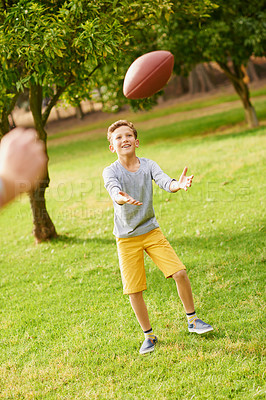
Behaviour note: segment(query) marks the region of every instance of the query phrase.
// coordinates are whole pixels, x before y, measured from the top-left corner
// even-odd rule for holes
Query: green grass
[[[239,96],[235,94],[222,94],[224,95],[218,94],[220,95],[214,95],[206,99],[196,100],[192,100],[182,104],[176,104],[172,106],[164,107],[158,110],[151,110],[150,112],[141,114],[137,117],[137,121],[146,121],[151,119],[155,117],[160,117],[170,115],[174,113],[180,113],[188,111],[197,110],[204,109],[202,108],[218,105],[227,102],[234,102],[240,100]],[[266,87],[261,89],[252,91],[251,93],[252,101],[258,97],[266,95]]]
[[[148,289],[145,295],[153,328],[160,340],[154,353],[143,357],[138,354],[143,335],[133,314],[127,297],[123,295],[115,243],[112,233],[113,223],[112,205],[104,188],[101,176],[103,168],[116,159],[109,151],[104,135],[94,135],[85,140],[51,147],[49,151],[51,184],[46,196],[48,209],[60,235],[59,239],[35,246],[31,232],[32,219],[27,197],[23,196],[1,212],[0,297],[1,308],[0,315],[0,399],[83,399],[167,399],[264,399],[265,340],[265,217],[264,213],[265,189],[263,178],[265,174],[265,127],[249,130],[242,126],[224,132],[220,127],[238,123],[234,111],[197,119],[150,130],[143,129],[140,133],[141,146],[138,155],[154,159],[170,175],[178,178],[185,165],[195,174],[194,183],[188,193],[169,194],[154,187],[154,206],[160,226],[178,254],[187,267],[199,316],[214,326],[214,332],[201,336],[187,333],[186,318],[173,281],[164,279],[161,273],[150,260],[146,259]]]
[[[119,115],[119,119],[126,119],[130,120],[133,119],[135,123],[149,121],[155,118],[166,117],[173,114],[178,114],[189,111],[200,110],[204,108],[222,104],[226,102],[232,103],[237,101],[239,102],[239,106],[236,111],[239,116],[237,122],[243,121],[243,107],[237,94],[220,94],[211,96],[206,99],[188,101],[184,103],[178,103],[172,106],[162,107],[146,112],[140,112],[136,114],[132,112],[125,112]],[[69,129],[53,135],[47,139],[52,140],[62,137],[79,134],[87,131],[87,132],[99,129],[106,131],[106,129],[115,119],[114,115],[110,115],[110,117],[105,120],[94,123],[90,123],[86,126],[78,127],[73,129]],[[258,113],[258,108],[265,111],[265,99],[260,99],[261,96],[265,96],[266,92],[266,88],[251,91],[252,101]],[[258,115],[259,119],[262,115]]]

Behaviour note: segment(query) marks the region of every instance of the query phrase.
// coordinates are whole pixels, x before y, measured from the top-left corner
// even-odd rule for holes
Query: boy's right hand
[[[117,204],[122,205],[127,203],[128,204],[136,205],[139,206],[144,204],[136,200],[125,192],[121,191],[120,191],[117,196],[115,200]]]

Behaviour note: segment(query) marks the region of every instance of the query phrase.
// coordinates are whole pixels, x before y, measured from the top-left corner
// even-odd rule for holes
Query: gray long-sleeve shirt
[[[104,169],[103,173],[104,185],[113,201],[114,207],[114,228],[113,232],[116,237],[123,238],[127,238],[141,235],[149,232],[159,226],[155,216],[153,205],[153,190],[152,179],[161,188],[166,191],[171,192],[169,188],[172,180],[168,175],[163,172],[156,162],[145,158],[139,158],[140,164],[138,171],[134,172],[130,172],[122,166],[118,160],[113,163]],[[143,205],[139,206],[127,204],[119,205],[114,201],[119,191],[124,191],[135,199],[143,203]]]

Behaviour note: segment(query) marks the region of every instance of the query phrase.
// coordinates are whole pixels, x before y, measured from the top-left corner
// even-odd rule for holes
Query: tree
[[[101,73],[110,65],[116,65],[123,61],[123,55],[127,48],[127,42],[130,36],[131,26],[135,27],[141,19],[144,25],[148,25],[157,18],[161,18],[162,13],[168,12],[172,4],[167,0],[157,0],[156,2],[119,0],[96,0],[92,1],[82,0],[22,0],[16,1],[7,0],[1,1],[0,16],[0,55],[2,67],[0,74],[0,127],[2,136],[9,130],[8,116],[14,107],[19,95],[25,88],[29,89],[30,107],[33,116],[36,129],[40,138],[46,145],[47,137],[45,126],[51,111],[63,94],[75,105],[79,104],[82,99],[89,98],[92,91],[96,86],[100,87],[101,82],[97,83],[97,79],[101,80]],[[30,201],[33,215],[35,237],[38,242],[57,236],[56,230],[46,209],[45,196],[45,191],[49,184],[49,174],[47,169],[47,176],[40,184],[38,188],[30,193]],[[47,106],[43,108],[43,99],[49,99]]]
[[[171,13],[167,26],[164,24],[159,27],[160,32],[159,43],[168,47],[175,56],[175,72],[179,74],[188,72],[193,67],[199,63],[213,61],[217,62],[232,83],[242,102],[245,110],[246,119],[250,127],[258,126],[258,122],[254,108],[251,103],[249,90],[246,79],[246,67],[251,56],[263,56],[265,53],[266,35],[265,2],[262,0],[256,0],[251,2],[247,0],[215,0],[214,4],[210,1],[205,3],[206,9],[199,15],[194,16],[184,13],[180,19],[179,6],[179,2],[173,2],[173,13]]]

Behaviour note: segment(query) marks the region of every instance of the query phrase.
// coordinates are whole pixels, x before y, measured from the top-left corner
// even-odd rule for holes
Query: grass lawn
[[[162,126],[169,123],[162,118],[165,117],[175,116],[181,115],[181,119],[185,112],[199,112],[204,108],[217,106],[227,104],[225,103],[232,105],[232,110],[235,102],[238,107],[233,120],[227,119],[227,124],[238,123],[243,121],[244,116],[243,107],[238,95],[234,94],[221,94],[217,95],[208,96],[206,99],[185,101],[184,103],[178,103],[171,106],[162,106],[148,111],[135,113],[127,111],[120,113],[118,118],[123,119],[134,120],[134,122],[139,124],[143,121],[146,125],[148,121],[154,120]],[[90,123],[85,126],[83,124],[73,129],[63,129],[61,132],[54,134],[47,139],[52,140],[62,137],[71,136],[82,133],[95,130],[96,129],[102,129],[105,131],[108,126],[117,118],[111,113],[109,118],[94,123]],[[261,89],[253,90],[251,92],[251,96],[252,104],[255,106],[258,117],[265,116],[265,103],[266,87],[262,87]],[[221,122],[219,126],[223,125]]]
[[[262,182],[265,175],[265,126],[251,131],[240,125],[224,130],[221,126],[238,123],[233,110],[226,113],[200,118],[140,132],[140,148],[137,155],[154,159],[170,176],[178,178],[186,164],[195,176],[192,188],[186,193],[168,194],[154,186],[154,206],[158,221],[166,236],[187,268],[193,291],[197,314],[215,327],[213,333],[201,336],[188,333],[186,318],[173,281],[164,279],[162,274],[149,258],[145,259],[148,288],[145,296],[153,328],[159,339],[155,352],[144,357],[137,353],[144,338],[129,304],[128,297],[123,295],[115,243],[112,233],[113,223],[112,204],[104,188],[101,175],[103,168],[115,160],[108,147],[104,134],[92,135],[85,140],[55,145],[49,149],[51,183],[46,196],[48,209],[60,236],[57,240],[35,246],[32,234],[32,217],[27,197],[23,196],[1,212],[0,223],[1,232],[0,245],[0,399],[83,399],[169,400],[182,399],[265,399],[265,252],[265,187]],[[259,113],[265,120],[265,112],[261,104]]]

